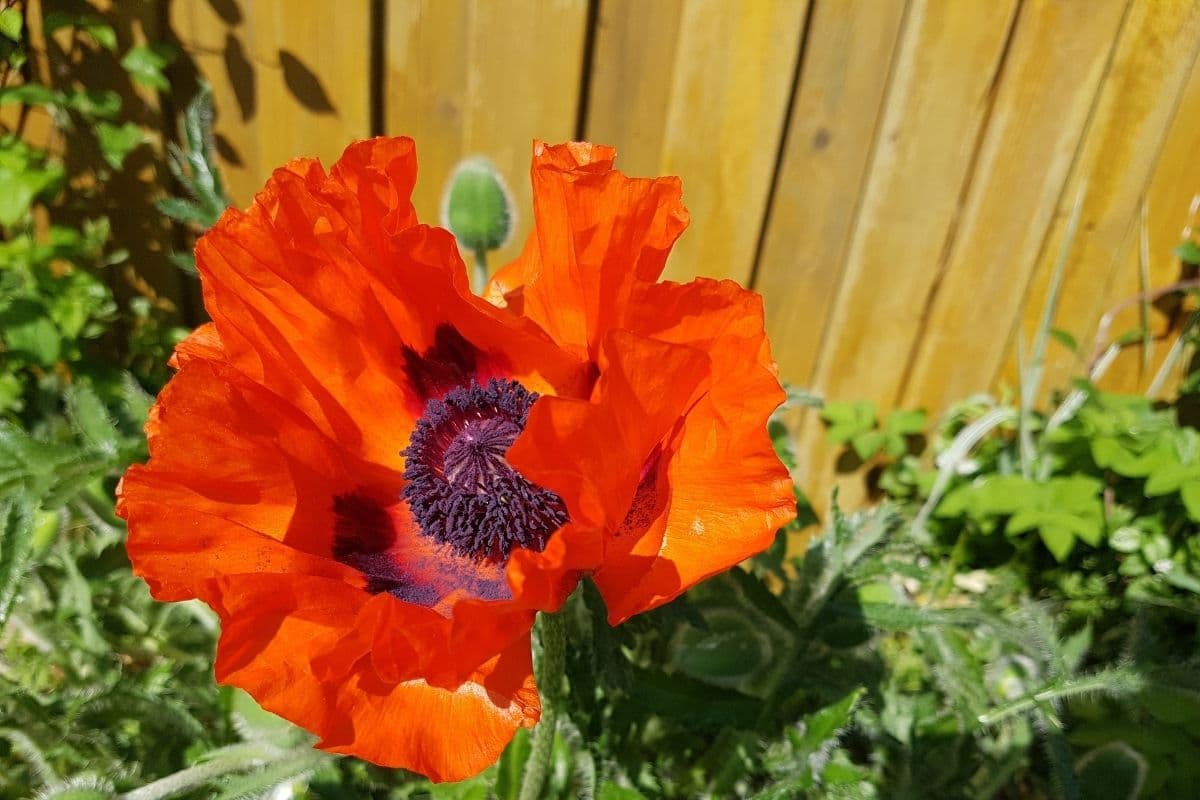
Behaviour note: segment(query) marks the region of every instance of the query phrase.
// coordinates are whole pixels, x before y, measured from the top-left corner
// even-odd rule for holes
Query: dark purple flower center
[[[541,551],[550,535],[568,519],[563,501],[556,493],[529,482],[509,464],[505,456],[526,424],[529,411],[539,396],[513,380],[491,379],[485,387],[474,383],[451,390],[439,399],[429,399],[403,454],[407,462],[403,476],[408,482],[402,493],[422,533],[462,554],[482,559],[505,560],[515,546]]]

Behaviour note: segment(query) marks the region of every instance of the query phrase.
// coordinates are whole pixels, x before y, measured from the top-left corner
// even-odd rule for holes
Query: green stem
[[[160,800],[199,788],[212,780],[236,773],[248,771],[271,761],[272,756],[260,748],[256,751],[252,749],[235,757],[219,758],[192,766],[120,795],[120,800]],[[304,747],[304,755],[313,754],[312,748]],[[290,751],[285,756],[297,755]]]
[[[1095,692],[1122,695],[1134,693],[1144,689],[1150,684],[1145,677],[1132,670],[1122,667],[1116,667],[1093,675],[1067,681],[1061,684],[1018,699],[1006,705],[979,716],[978,720],[981,725],[988,726],[1054,701]]]
[[[487,252],[485,248],[481,247],[474,250],[475,269],[474,274],[474,292],[478,295],[483,295],[488,279]]]
[[[539,615],[535,632],[540,646],[537,651],[539,657],[535,666],[537,681],[541,696],[542,712],[541,720],[533,731],[531,749],[525,767],[519,800],[538,800],[541,796],[551,766],[553,745],[560,708],[565,693],[564,688],[566,633],[562,612],[551,614],[543,612]]]

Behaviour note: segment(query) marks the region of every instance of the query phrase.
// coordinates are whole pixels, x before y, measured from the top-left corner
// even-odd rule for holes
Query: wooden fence
[[[668,277],[728,276],[764,293],[776,356],[785,379],[831,397],[927,407],[932,413],[973,392],[1015,386],[1018,342],[1029,340],[1042,311],[1073,206],[1082,203],[1054,324],[1080,341],[1078,352],[1052,346],[1045,383],[1057,387],[1085,369],[1103,311],[1147,288],[1179,279],[1181,264],[1172,256],[1200,183],[1200,0],[342,0],[174,0],[162,21],[214,88],[227,171],[236,202],[245,204],[273,167],[298,154],[333,160],[348,141],[380,132],[415,136],[422,170],[415,203],[426,220],[434,221],[444,178],[462,155],[487,153],[505,173],[523,213],[517,235],[502,256],[517,253],[529,226],[527,173],[531,139],[585,138],[617,145],[621,167],[635,175],[680,174],[694,222],[671,258]],[[1158,354],[1124,353],[1105,381],[1128,390],[1144,386],[1179,319],[1177,303],[1152,312]],[[818,495],[827,487],[832,463],[819,423],[801,423],[802,473]],[[1110,328],[1114,334],[1139,325],[1135,307]]]

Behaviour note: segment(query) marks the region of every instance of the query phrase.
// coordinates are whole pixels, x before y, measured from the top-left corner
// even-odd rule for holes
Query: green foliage
[[[848,445],[863,462],[881,453],[893,458],[900,457],[909,451],[914,439],[923,433],[927,424],[925,412],[918,410],[895,410],[879,424],[874,404],[868,401],[848,402],[826,402],[821,411],[821,418],[829,425],[827,437],[831,443]]]
[[[1147,798],[1190,796],[1200,778],[1200,658],[1196,643],[1200,596],[1200,443],[1190,396],[1169,404],[1102,392],[1085,381],[1045,413],[1032,407],[1037,380],[1026,381],[1019,406],[977,397],[961,403],[931,430],[924,412],[900,409],[882,417],[871,403],[830,402],[790,389],[786,409],[819,408],[830,438],[875,468],[877,506],[845,513],[836,505],[803,556],[789,555],[786,539],[817,520],[798,490],[799,519],[763,554],[614,629],[596,587],[585,581],[557,618],[566,636],[566,689],[551,693],[555,711],[543,738],[521,730],[495,766],[459,784],[433,785],[416,776],[314,751],[312,737],[257,707],[247,695],[212,683],[217,619],[200,603],[158,604],[130,570],[111,500],[119,474],[146,454],[141,428],[180,329],[156,316],[145,296],[119,305],[105,278],[129,257],[104,217],[103,187],[144,144],[116,92],[28,82],[0,88],[0,104],[45,110],[70,144],[84,142],[98,154],[92,191],[76,188],[65,160],[9,131],[0,133],[0,768],[0,797],[153,800],[160,798],[518,798],[530,759],[547,759],[544,798]],[[181,144],[169,146],[169,165],[181,194],[160,199],[158,209],[196,235],[212,225],[229,204],[214,157],[211,95],[203,85],[181,118]],[[464,170],[450,189],[452,226],[469,250],[496,247],[511,229],[510,203],[494,173]],[[172,51],[153,44],[123,52],[108,16],[51,10],[43,22],[119,59],[134,80],[161,91]],[[0,10],[0,56],[17,65],[23,57],[24,17]],[[771,421],[771,437],[789,469],[797,466],[783,413]],[[1075,350],[1075,340],[1045,323],[1028,374],[1036,377],[1050,337]]]
[[[179,54],[173,45],[162,43],[154,43],[148,45],[136,46],[130,49],[121,60],[121,65],[135,81],[147,87],[166,92],[170,87],[163,71]]]

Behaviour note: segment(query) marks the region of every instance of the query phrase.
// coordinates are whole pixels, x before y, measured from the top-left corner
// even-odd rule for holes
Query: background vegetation
[[[598,594],[585,585],[566,608],[571,646],[565,716],[559,721],[549,796],[630,800],[643,797],[874,798],[1143,798],[1187,796],[1200,778],[1200,651],[1200,445],[1195,372],[1179,383],[1196,348],[1189,319],[1150,395],[1105,393],[1094,386],[1121,345],[1096,358],[1090,377],[1057,389],[1054,402],[1040,409],[1042,365],[1053,348],[1074,348],[1069,336],[1050,330],[1055,290],[1013,398],[967,397],[936,422],[906,408],[881,416],[870,403],[825,401],[796,390],[773,427],[782,457],[794,458],[786,421],[801,407],[822,420],[829,443],[865,466],[874,502],[862,510],[831,510],[807,553],[788,556],[787,537],[817,521],[798,492],[801,519],[767,554],[616,630],[607,627]],[[202,604],[156,604],[130,572],[111,498],[122,469],[146,455],[140,429],[153,396],[166,379],[165,360],[190,320],[158,295],[144,272],[189,284],[188,239],[211,223],[227,202],[213,156],[211,104],[202,86],[193,94],[158,172],[141,123],[145,94],[165,89],[173,48],[134,41],[115,19],[86,10],[47,15],[41,24],[76,70],[39,84],[25,61],[31,34],[19,6],[0,1],[0,439],[0,798],[151,800],[166,797],[516,798],[530,746],[523,732],[486,774],[461,784],[433,787],[417,777],[313,751],[308,735],[259,710],[247,696],[212,683],[215,618]],[[97,87],[81,65],[106,59],[120,65],[125,84]],[[1184,267],[1200,263],[1200,243],[1189,241],[1175,254]],[[130,225],[130,196],[141,198],[144,217]]]

